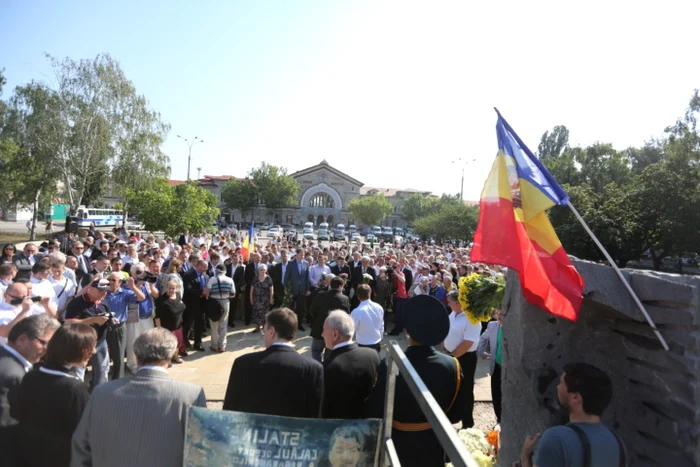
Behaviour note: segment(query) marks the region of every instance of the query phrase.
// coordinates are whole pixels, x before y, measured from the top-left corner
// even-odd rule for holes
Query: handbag
[[[207,300],[207,304],[205,308],[205,313],[208,319],[214,322],[219,321],[222,317],[224,313],[224,307],[222,303],[216,299],[210,298]],[[219,295],[221,292],[220,281],[217,275],[217,282],[219,286]]]

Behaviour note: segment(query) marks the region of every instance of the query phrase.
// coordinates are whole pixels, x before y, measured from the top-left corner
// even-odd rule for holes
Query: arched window
[[[324,208],[334,208],[334,201],[332,197],[326,193],[317,193],[310,199],[309,203],[309,207]]]

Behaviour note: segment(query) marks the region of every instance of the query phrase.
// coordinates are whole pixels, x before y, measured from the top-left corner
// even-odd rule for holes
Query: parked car
[[[376,225],[372,227],[371,232],[372,233],[378,238],[380,238],[382,235],[382,230],[381,226],[376,226]]]
[[[314,232],[312,228],[305,227],[303,231],[303,237],[308,240],[312,240],[315,239]]]
[[[333,239],[336,240],[344,240],[346,237],[346,233],[344,229],[337,228],[334,233],[333,235]]]
[[[357,227],[353,224],[352,224],[348,226],[348,228],[349,232],[354,233],[357,231]]]
[[[361,237],[359,233],[355,232],[351,234],[351,238],[350,241],[353,242],[361,242]]]
[[[366,226],[361,229],[361,235],[366,236],[371,233],[372,233],[372,229],[370,227],[366,227]]]
[[[394,235],[393,231],[391,227],[384,227],[382,230],[382,238],[386,241],[392,241],[394,236]]]
[[[365,236],[365,240],[369,242],[370,241],[375,241],[377,240],[375,235],[372,233],[370,233]]]
[[[283,232],[282,227],[278,225],[274,226],[273,226],[268,229],[268,237],[278,237],[282,236]]]

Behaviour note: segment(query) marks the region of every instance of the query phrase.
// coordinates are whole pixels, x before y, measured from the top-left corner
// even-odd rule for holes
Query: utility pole
[[[187,144],[189,148],[188,159],[187,176],[187,180],[190,180],[191,154],[192,156],[192,146],[193,146],[198,143],[203,143],[203,140],[199,139],[196,135],[192,141],[191,141],[179,135],[175,135],[179,138],[185,141]]]
[[[198,178],[196,179],[200,180],[201,178],[201,173],[202,167],[197,167],[198,174]]]
[[[461,160],[463,159],[459,158],[455,161],[455,160],[451,161],[451,163],[461,165],[461,172],[462,174],[461,179],[460,200],[463,201],[464,176],[464,167],[470,163],[470,162],[474,162],[477,160],[475,159],[470,160],[472,161],[465,160]]]

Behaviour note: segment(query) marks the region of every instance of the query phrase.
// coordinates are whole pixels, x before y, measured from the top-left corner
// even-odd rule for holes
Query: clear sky
[[[700,87],[700,62],[697,58],[697,19],[700,15],[700,1],[500,1],[496,2],[340,0],[312,1],[154,1],[0,0],[0,67],[5,67],[9,89],[33,79],[51,81],[51,71],[43,52],[59,57],[91,58],[105,51],[121,63],[127,76],[173,128],[163,148],[171,159],[174,179],[186,178],[187,147],[175,134],[204,139],[193,148],[192,177],[201,166],[203,175],[242,175],[262,161],[287,167],[290,173],[325,160],[368,186],[431,190],[438,194],[459,192],[461,166],[450,162],[459,159],[471,161],[465,171],[465,199],[477,200],[496,151],[494,105],[534,151],[543,132],[560,123],[570,128],[572,143],[612,142],[617,149],[643,144],[681,116],[695,87]]]

